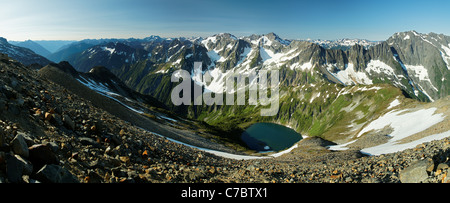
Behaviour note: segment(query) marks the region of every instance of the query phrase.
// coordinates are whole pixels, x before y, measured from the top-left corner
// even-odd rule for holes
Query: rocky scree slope
[[[62,87],[45,79],[41,79],[37,72],[29,69],[21,64],[11,62],[7,56],[2,55],[1,61],[0,134],[0,181],[13,183],[30,182],[49,182],[53,183],[66,182],[167,182],[189,180],[196,180],[195,169],[199,164],[205,167],[218,166],[222,164],[222,160],[198,150],[174,143],[162,137],[126,122],[97,107],[90,101],[84,99]]]

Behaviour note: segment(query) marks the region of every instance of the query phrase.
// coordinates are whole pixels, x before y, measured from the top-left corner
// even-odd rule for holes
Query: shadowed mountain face
[[[5,38],[0,38],[0,53],[7,54],[10,58],[18,61],[25,65],[39,64],[38,65],[39,68],[46,65],[50,63],[51,61],[27,48],[22,47],[13,45],[9,43],[8,42]]]
[[[17,42],[11,43],[13,44],[17,46],[18,46],[30,49],[31,50],[37,54],[42,55],[40,56],[48,57],[51,53],[51,52],[39,44],[31,40],[27,40],[27,41],[20,42],[16,43]]]

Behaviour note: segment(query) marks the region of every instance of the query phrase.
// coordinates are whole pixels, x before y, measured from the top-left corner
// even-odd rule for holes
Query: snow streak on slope
[[[77,79],[78,81],[84,85],[100,94],[113,100],[117,102],[130,110],[135,112],[139,114],[143,114],[144,112],[131,107],[130,106],[125,104],[116,98],[114,97],[122,97],[122,96],[112,91],[107,87],[103,84],[87,79],[81,76],[80,75],[80,79]]]
[[[449,42],[448,47],[447,47],[443,45],[441,45],[441,48],[445,51],[441,51],[441,55],[446,65],[447,65],[447,69],[450,70],[450,44]]]
[[[146,130],[147,129],[139,128],[142,130],[149,132],[158,136],[163,137],[173,142],[184,145],[190,147],[198,149],[202,151],[222,157],[231,159],[240,160],[245,160],[262,159],[278,157],[282,155],[290,152],[294,149],[298,147],[298,144],[295,144],[291,147],[285,150],[272,154],[266,156],[262,156],[242,155],[235,154],[204,148],[195,146],[170,138],[167,137],[157,133]]]

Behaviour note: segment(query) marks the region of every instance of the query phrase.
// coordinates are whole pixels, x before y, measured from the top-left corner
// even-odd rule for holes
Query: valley
[[[0,149],[0,180],[10,182],[57,182],[62,180],[48,180],[41,171],[42,167],[51,165],[65,172],[72,182],[342,182],[405,182],[407,167],[415,167],[416,162],[427,160],[434,165],[422,182],[448,182],[448,169],[436,167],[448,163],[450,144],[449,75],[450,37],[433,33],[425,34],[409,31],[396,33],[385,41],[375,42],[364,40],[319,41],[282,39],[274,33],[236,37],[226,32],[205,38],[162,38],[155,36],[142,39],[117,39],[85,40],[71,43],[52,55],[60,56],[55,63],[34,56],[23,59],[22,49],[3,40],[0,45],[1,59],[2,76],[0,110],[2,145]],[[244,76],[266,70],[275,71],[279,74],[278,114],[262,117],[260,111],[268,106],[262,103],[239,105],[237,100],[249,98],[249,92],[239,95],[239,89],[247,90],[260,80],[250,80],[229,94],[224,88],[225,77],[237,73]],[[271,123],[287,126],[301,135],[303,139],[279,150],[262,154],[248,146],[241,138],[242,132],[255,123]],[[171,82],[172,74],[179,69],[190,73],[191,86],[218,94],[224,93],[224,104],[228,95],[233,93],[234,105],[206,104],[176,105],[171,100],[171,92],[180,82]],[[17,139],[25,139],[25,148],[33,149],[34,145],[52,146],[52,159],[44,158],[44,164],[15,150]],[[17,163],[23,170],[14,174],[10,174],[10,163]],[[201,80],[207,72],[213,79],[209,83]],[[202,62],[198,70],[194,69],[194,62]],[[196,95],[186,95],[194,101]]]

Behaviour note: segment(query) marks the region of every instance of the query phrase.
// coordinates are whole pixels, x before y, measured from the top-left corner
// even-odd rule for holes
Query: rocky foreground
[[[334,152],[325,149],[330,143],[319,138],[308,138],[299,142],[299,147],[285,155],[275,158],[248,160],[236,160],[219,157],[199,150],[175,143],[120,119],[64,88],[47,80],[40,78],[36,71],[29,69],[3,55],[0,58],[0,183],[66,183],[167,183],[192,182],[209,183],[223,182],[227,183],[244,182],[270,183],[315,182],[362,182],[366,183],[387,182],[429,182],[446,183],[450,182],[448,175],[450,171],[450,139],[445,139],[420,145],[415,148],[392,154],[368,157],[355,150]]]

